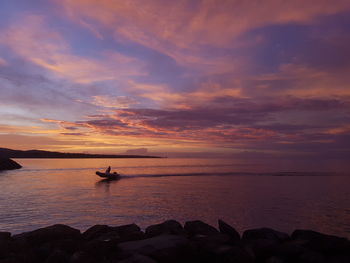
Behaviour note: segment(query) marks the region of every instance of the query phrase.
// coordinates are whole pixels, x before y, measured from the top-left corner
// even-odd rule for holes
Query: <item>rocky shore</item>
[[[296,230],[290,235],[268,228],[247,230],[241,235],[231,226],[221,220],[218,223],[218,229],[201,221],[189,221],[183,225],[173,220],[169,220],[160,224],[149,226],[143,231],[135,224],[119,226],[95,225],[83,232],[68,226],[59,224],[12,236],[10,232],[0,232],[0,263],[58,263],[69,262],[74,263],[111,262],[134,263],[168,263],[193,262],[204,263],[208,262],[243,263],[263,262],[270,263],[280,263],[299,262],[312,263],[317,262],[346,263],[350,262],[350,241],[344,238],[322,234],[311,230]]]
[[[22,166],[16,162],[8,158],[0,158],[0,171],[7,170],[19,169],[23,167]]]

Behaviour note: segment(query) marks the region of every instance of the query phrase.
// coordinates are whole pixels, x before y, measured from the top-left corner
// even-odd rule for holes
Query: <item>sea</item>
[[[8,231],[15,234],[55,224],[65,224],[84,231],[95,224],[105,224],[113,226],[135,223],[143,229],[150,225],[159,223],[172,218],[183,224],[187,221],[201,220],[216,227],[218,219],[222,219],[242,233],[248,229],[267,227],[289,233],[296,229],[310,229],[324,233],[350,238],[350,174],[345,172],[327,171],[316,165],[307,169],[300,169],[282,164],[268,167],[262,163],[244,163],[230,159],[155,158],[157,159],[16,159],[24,168],[0,173],[0,231]],[[121,175],[119,180],[110,181],[97,177],[95,171],[103,171],[109,166]]]

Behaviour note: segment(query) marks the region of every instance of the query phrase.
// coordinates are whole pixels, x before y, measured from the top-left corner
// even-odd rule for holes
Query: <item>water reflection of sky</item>
[[[75,167],[77,162],[81,165],[80,160],[70,160],[62,167],[64,160],[37,160],[35,164],[36,171],[26,170],[10,171],[0,175],[1,196],[0,207],[3,212],[0,216],[0,229],[4,231],[19,232],[57,223],[67,224],[83,230],[94,224],[120,225],[134,222],[143,227],[172,218],[183,223],[188,220],[201,219],[216,226],[217,219],[221,218],[234,226],[240,231],[250,228],[266,226],[289,232],[297,228],[309,228],[327,233],[349,237],[350,212],[348,206],[350,199],[348,188],[350,176],[278,176],[245,174],[233,176],[203,175],[191,176],[192,169],[187,159],[187,166],[181,168],[183,172],[187,169],[191,172],[183,176],[144,176],[127,177],[114,181],[105,181],[96,176],[94,167],[102,167],[105,160],[89,160],[86,167],[80,170]],[[150,171],[164,168],[158,159]],[[135,167],[135,160],[130,160],[129,166]],[[127,166],[129,161],[124,159],[122,165]],[[117,162],[112,166],[117,170]],[[58,166],[64,169],[58,170]],[[40,167],[44,168],[41,172]]]

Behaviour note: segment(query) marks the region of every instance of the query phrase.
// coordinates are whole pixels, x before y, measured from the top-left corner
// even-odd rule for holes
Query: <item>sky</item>
[[[346,0],[263,0],[178,0],[0,0],[0,147],[26,150],[37,149],[70,152],[103,153],[155,153],[166,156],[229,156],[237,158],[282,158],[324,160],[350,160],[350,1]]]

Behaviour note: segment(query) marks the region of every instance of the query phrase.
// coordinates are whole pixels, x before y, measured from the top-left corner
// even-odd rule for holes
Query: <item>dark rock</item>
[[[115,242],[107,241],[103,241],[98,239],[94,239],[82,245],[79,253],[74,253],[72,257],[75,257],[75,261],[79,262],[79,258],[84,260],[87,258],[94,260],[91,262],[97,262],[109,260],[116,258],[118,255],[117,247]]]
[[[292,235],[292,239],[295,240],[304,241],[303,246],[326,255],[342,255],[340,254],[350,255],[350,241],[345,238],[329,235],[321,234],[321,233],[309,230],[295,230]]]
[[[81,239],[81,235],[79,230],[73,228],[65,225],[58,224],[47,227],[38,229],[30,232],[26,232],[18,235],[15,235],[12,237],[16,240],[20,240],[24,241],[30,245],[31,246],[33,246],[56,240],[64,239],[79,240]]]
[[[64,251],[60,250],[55,250],[47,259],[45,262],[46,263],[64,263],[69,262],[69,258],[70,258]]]
[[[271,239],[253,239],[255,240],[250,240],[246,245],[254,254],[257,259],[261,260],[265,260],[274,255],[276,253],[274,253],[278,244],[279,243],[275,240]]]
[[[218,259],[217,257],[217,262],[234,263],[253,263],[255,259],[254,256],[245,249],[242,247],[237,246],[233,246],[228,250],[223,253],[219,254]]]
[[[305,263],[324,263],[328,262],[324,256],[320,253],[312,251],[305,251],[305,252],[301,254],[298,258],[296,262]]]
[[[110,231],[112,232],[108,232],[101,235],[97,238],[97,240],[104,241],[110,241],[119,242],[123,242],[124,240],[121,238],[120,234],[116,231]],[[128,239],[127,237],[127,240],[124,241],[131,241],[130,240],[130,235]]]
[[[190,259],[189,254],[189,241],[185,237],[177,235],[162,235],[155,237],[151,238],[142,240],[126,242],[118,244],[118,247],[122,253],[126,256],[136,254],[140,254],[148,256],[154,259],[158,262],[186,262]]]
[[[289,235],[285,233],[281,232],[268,228],[259,228],[261,229],[257,229],[247,230],[243,233],[242,240],[246,242],[251,240],[258,239],[266,239],[273,240],[279,242],[284,241],[289,239]]]
[[[83,251],[77,251],[71,256],[70,261],[72,263],[94,263],[95,261],[95,259],[94,259],[85,252]]]
[[[185,234],[185,232],[181,224],[178,222],[174,220],[169,220],[160,224],[152,225],[146,228],[145,235],[146,233],[146,237],[152,237],[167,234],[167,235],[172,234],[177,235],[181,235]]]
[[[157,263],[156,261],[149,257],[143,255],[137,254],[135,254],[128,258],[121,261],[117,261],[120,263]]]
[[[0,260],[8,257],[9,255],[10,257],[11,251],[11,245],[9,241],[1,240],[0,241]]]
[[[292,260],[296,261],[299,256],[307,251],[307,249],[302,246],[303,242],[301,243],[293,240],[291,241],[283,242],[276,245],[273,249],[273,255],[278,257],[279,258],[287,260],[285,261]]]
[[[348,255],[335,255],[333,256],[328,258],[327,261],[327,262],[332,263],[349,263],[350,261],[350,256]]]
[[[236,246],[232,246],[230,241],[231,239],[228,235],[220,233],[209,235],[208,236],[198,235],[191,238],[191,243],[197,259],[201,262],[252,262],[254,257],[252,253],[250,253],[242,247]]]
[[[140,227],[135,224],[130,224],[128,225],[124,225],[115,227],[111,227],[106,225],[96,225],[92,227],[85,231],[82,235],[84,239],[89,241],[92,240],[97,239],[102,241],[106,241],[123,242],[144,239],[146,235],[141,231]]]
[[[95,239],[102,235],[103,234],[110,232],[114,229],[113,228],[109,226],[105,225],[94,225],[85,231],[82,235],[82,237],[86,240],[90,240]]]
[[[118,227],[113,227],[113,230],[116,231],[122,235],[128,235],[130,233],[137,232],[141,231],[140,227],[135,224],[126,224],[128,225],[116,226]]]
[[[146,238],[144,232],[141,231],[140,227],[135,224],[127,224],[129,225],[125,225],[114,227],[113,226],[113,231],[117,234],[119,235],[119,242],[123,242],[139,240]]]
[[[266,260],[266,263],[285,263],[286,261],[278,257],[274,256],[271,257]]]
[[[231,242],[236,243],[238,243],[240,240],[240,235],[233,227],[226,223],[222,220],[219,219],[218,221],[219,229],[221,233],[226,234],[230,237]]]
[[[230,239],[228,235],[220,233],[216,233],[218,234],[206,236],[198,235],[192,238],[191,241],[194,246],[198,249],[203,251],[212,252],[217,252],[215,251],[221,248],[221,247],[229,245]]]
[[[217,229],[201,221],[197,220],[195,221],[189,221],[185,223],[184,228],[186,231],[190,236],[201,235],[214,235],[219,233]]]
[[[0,158],[0,171],[5,170],[9,170],[18,169],[22,168],[22,166],[16,162],[10,159],[6,158]]]
[[[262,228],[258,229],[247,230],[243,233],[242,240],[247,247],[252,251],[257,259],[261,261],[265,261],[271,257],[276,255],[277,248],[281,242],[289,240],[289,235],[281,232],[279,232],[269,228]]]

